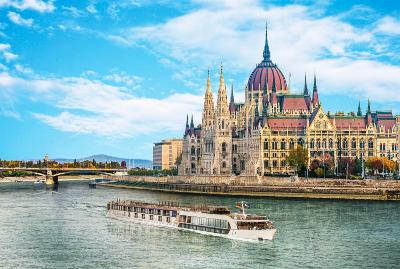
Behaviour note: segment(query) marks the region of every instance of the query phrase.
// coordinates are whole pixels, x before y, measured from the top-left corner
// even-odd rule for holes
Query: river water
[[[61,182],[57,191],[36,186],[32,183],[0,184],[0,268],[400,268],[400,202],[363,202],[246,198],[250,206],[249,213],[267,214],[278,230],[274,241],[252,243],[237,241],[183,231],[148,226],[124,222],[106,218],[106,203],[113,199],[133,199],[154,202],[165,200],[178,202],[182,204],[215,204],[233,206],[240,198],[184,195],[101,187],[89,190],[87,182]]]

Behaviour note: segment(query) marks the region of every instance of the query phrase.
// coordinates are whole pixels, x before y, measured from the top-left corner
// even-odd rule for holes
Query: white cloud
[[[53,3],[55,1],[51,0],[50,0],[46,2],[41,0],[0,0],[0,7],[12,7],[21,10],[32,10],[37,11],[43,13],[52,12],[56,9]]]
[[[391,34],[400,35],[400,21],[395,19],[395,18],[388,16],[387,16],[383,18],[377,23],[376,31],[387,34]]]
[[[124,72],[117,72],[113,73],[103,76],[102,80],[113,82],[120,85],[125,85],[129,87],[132,87],[137,85],[141,80],[141,78],[137,76],[131,75],[129,75]]]
[[[33,112],[34,117],[55,128],[63,131],[79,133],[85,133],[117,138],[121,138],[158,132],[162,130],[171,131],[182,131],[185,123],[186,113],[191,112],[200,115],[203,98],[192,94],[173,94],[163,99],[149,98],[141,98],[127,92],[125,88],[110,85],[96,80],[74,77],[59,78],[25,79],[16,77],[3,72],[0,76],[0,87],[20,92],[21,96],[27,97],[34,101],[49,103],[60,111],[57,115],[50,115],[43,112]]]
[[[26,19],[22,18],[20,14],[13,12],[11,12],[11,11],[7,13],[7,18],[8,16],[9,20],[16,24],[24,26],[31,27],[33,23],[33,19],[29,18],[30,19]]]
[[[383,41],[374,32],[374,25],[359,27],[354,26],[344,20],[342,14],[325,16],[323,11],[300,5],[273,6],[265,9],[258,1],[219,1],[197,0],[201,8],[168,20],[164,23],[128,28],[107,37],[114,42],[129,46],[139,46],[146,47],[160,57],[160,61],[178,63],[175,78],[191,82],[193,88],[204,81],[204,76],[199,82],[197,69],[205,69],[210,66],[217,66],[221,60],[224,64],[226,74],[251,73],[255,65],[261,61],[264,42],[264,23],[268,19],[269,31],[269,42],[273,61],[278,64],[287,77],[290,71],[293,75],[292,86],[301,88],[304,72],[317,74],[321,91],[326,93],[335,92],[351,95],[368,96],[382,101],[394,98],[400,102],[400,95],[394,96],[400,87],[399,76],[400,66],[379,61],[379,56],[393,53],[391,46],[379,46]],[[382,21],[378,29],[388,32],[398,31],[396,22],[387,19]],[[194,74],[191,78],[180,70],[187,70]],[[381,93],[387,92],[388,96]]]
[[[87,11],[92,14],[96,14],[98,12],[94,4],[92,3],[93,4],[89,4],[86,8]]]
[[[10,44],[8,44],[0,43],[0,51],[2,51],[7,50],[11,48]]]
[[[18,55],[7,51],[3,53],[3,57],[5,58],[6,62],[10,62],[18,58]]]
[[[16,70],[21,73],[26,74],[32,74],[33,72],[33,70],[31,68],[27,67],[24,66],[20,64],[16,64],[15,67]]]
[[[62,9],[66,11],[75,17],[80,17],[84,15],[84,12],[75,7],[71,6],[62,6]]]

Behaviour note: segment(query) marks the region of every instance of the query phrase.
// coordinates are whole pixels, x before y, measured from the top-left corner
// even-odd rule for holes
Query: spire
[[[306,73],[305,73],[304,88],[304,93],[305,97],[307,95],[309,95],[308,90],[307,84]]]
[[[208,68],[207,86],[206,91],[207,92],[211,92],[210,79],[210,72]]]
[[[369,99],[368,98],[368,102],[367,113],[370,114],[371,114],[371,104]]]
[[[256,103],[255,110],[255,119],[257,120],[259,117],[258,103],[258,99],[255,99]]]
[[[194,129],[193,115],[192,114],[191,119],[190,128],[193,129]]]
[[[319,101],[317,87],[316,80],[316,76],[314,73],[314,78],[313,93],[313,97],[312,102],[313,100],[313,106],[315,107],[319,106]]]
[[[222,88],[223,88],[225,83],[224,82],[223,67],[222,63],[221,62],[220,71],[220,83],[219,87]]]
[[[186,126],[186,130],[190,129],[189,128],[188,115],[187,113]]]
[[[229,109],[231,113],[234,113],[236,109],[234,101],[233,85],[232,83],[231,88],[231,93],[230,100]]]
[[[358,108],[357,116],[362,116],[361,103],[359,99]]]
[[[266,61],[270,61],[270,52],[268,42],[268,27],[266,22],[265,40],[265,44],[263,54],[263,61],[268,62]]]
[[[315,73],[314,75],[314,79],[313,90],[314,91],[316,92],[317,90],[316,77]]]
[[[233,86],[233,82],[231,85],[231,91],[230,102],[233,103],[234,103],[234,99]]]
[[[262,114],[263,118],[266,118],[268,115],[268,103],[264,101],[263,103],[263,107]]]
[[[272,94],[271,101],[272,105],[276,105],[277,103],[277,99],[276,86],[275,77],[273,76],[272,90]]]

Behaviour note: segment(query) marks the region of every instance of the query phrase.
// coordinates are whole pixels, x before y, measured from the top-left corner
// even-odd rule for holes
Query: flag
[[[237,202],[236,207],[236,208],[241,209],[242,209],[242,204],[243,206],[243,208],[249,208],[250,207],[248,203],[244,202]]]

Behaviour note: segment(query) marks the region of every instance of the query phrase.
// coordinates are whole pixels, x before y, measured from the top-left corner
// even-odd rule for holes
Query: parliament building
[[[319,99],[317,81],[314,74],[312,88],[308,86],[305,76],[304,89],[299,93],[292,93],[282,72],[271,60],[266,29],[266,37],[262,60],[252,72],[245,87],[245,103],[235,103],[232,87],[229,101],[222,66],[220,72],[219,85],[215,104],[208,73],[201,124],[195,126],[192,116],[191,122],[187,117],[183,139],[182,156],[178,171],[180,175],[256,175],[293,173],[295,168],[288,165],[286,159],[290,151],[300,146],[308,150],[309,162],[329,154],[337,167],[339,158],[360,158],[365,160],[370,157],[385,157],[394,161],[398,160],[400,124],[400,117],[393,115],[391,111],[372,111],[369,100],[366,112],[362,112],[359,102],[358,111],[345,114],[341,112],[334,114],[325,112]]]

